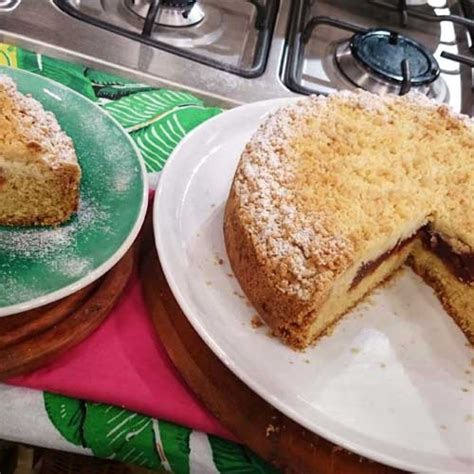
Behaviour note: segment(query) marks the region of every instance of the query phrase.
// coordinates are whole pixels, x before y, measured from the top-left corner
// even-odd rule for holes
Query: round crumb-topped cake
[[[369,93],[344,91],[326,97],[312,96],[278,110],[265,121],[246,146],[236,172],[226,207],[224,226],[226,247],[233,270],[248,298],[276,335],[292,346],[302,348],[314,341],[368,292],[388,277],[406,260],[436,291],[446,309],[472,342],[474,335],[474,121],[418,94],[377,96]]]

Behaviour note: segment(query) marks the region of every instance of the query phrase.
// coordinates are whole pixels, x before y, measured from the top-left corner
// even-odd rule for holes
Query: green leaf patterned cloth
[[[0,44],[0,64],[19,67],[57,81],[73,89],[97,103],[109,112],[131,135],[141,152],[149,173],[159,172],[179,141],[190,131],[198,125],[221,112],[220,108],[208,107],[199,99],[188,93],[166,89],[153,88],[145,84],[140,84],[114,75],[49,57],[22,49]]]
[[[81,401],[45,392],[44,397],[45,408],[50,420],[64,438],[75,445],[90,449],[95,456],[138,465],[151,469],[162,468],[176,474],[190,474],[194,472],[206,472],[220,474],[276,474],[276,471],[245,447],[210,435],[206,435],[172,423],[161,421],[120,408],[103,404]]]
[[[205,107],[202,101],[187,93],[163,89],[136,92],[105,104],[103,106],[131,135],[141,151],[149,170],[153,171],[160,170],[168,157],[182,138],[190,131],[205,120],[219,113],[221,109]]]
[[[222,439],[162,420],[158,420],[118,407],[79,400],[45,392],[7,386],[0,384],[0,397],[5,406],[16,405],[20,413],[3,413],[0,405],[0,439],[6,430],[8,439],[18,439],[18,432],[23,422],[27,427],[31,424],[29,420],[34,419],[44,428],[47,423],[51,423],[63,438],[58,449],[75,450],[152,469],[162,468],[175,474],[205,473],[214,474],[273,474],[277,472],[245,447]],[[155,88],[118,77],[112,74],[51,58],[9,45],[0,43],[0,64],[25,69],[57,81],[73,89],[97,103],[115,118],[131,135],[141,152],[150,173],[159,172],[178,143],[187,133],[204,121],[220,113],[220,109],[206,106],[201,100],[186,92]],[[43,440],[39,432],[37,438],[34,430],[24,434],[22,441],[34,444],[56,447],[53,440]],[[12,417],[20,420],[19,426],[10,426],[15,423],[7,421]],[[43,408],[38,407],[38,396],[43,396]],[[9,436],[8,429],[15,434]]]

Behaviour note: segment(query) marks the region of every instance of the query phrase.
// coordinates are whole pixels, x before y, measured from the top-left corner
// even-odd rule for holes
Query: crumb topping
[[[0,75],[0,141],[5,158],[16,160],[24,160],[26,155],[30,160],[44,160],[53,168],[62,162],[76,163],[77,160],[72,141],[61,129],[53,113],[45,111],[41,104],[30,96],[26,96],[18,92],[15,84],[12,79],[4,75]]]
[[[245,147],[234,180],[233,189],[237,197],[239,218],[250,234],[257,256],[269,270],[268,275],[278,290],[307,301],[314,293],[323,289],[367,250],[367,244],[397,233],[407,221],[436,222],[448,236],[450,227],[458,229],[465,245],[474,246],[474,131],[473,120],[434,102],[420,94],[412,93],[402,97],[390,95],[378,96],[365,92],[342,91],[327,97],[312,96],[285,107],[268,117]]]

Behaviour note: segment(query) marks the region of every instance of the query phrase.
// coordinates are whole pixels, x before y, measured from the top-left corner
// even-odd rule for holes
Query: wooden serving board
[[[151,231],[148,227],[142,246],[139,265],[145,300],[153,320],[155,328],[171,359],[187,383],[203,403],[240,441],[266,460],[285,472],[298,473],[345,474],[394,473],[400,471],[363,458],[329,442],[300,426],[267,403],[244,384],[220,361],[201,339],[192,327],[178,305],[167,283],[159,262]]]
[[[34,370],[48,363],[55,357],[81,342],[96,329],[109,313],[120,296],[132,272],[136,254],[136,250],[133,246],[125,255],[107,274],[97,281],[74,294],[59,301],[40,308],[15,315],[0,318],[0,379],[2,379]]]

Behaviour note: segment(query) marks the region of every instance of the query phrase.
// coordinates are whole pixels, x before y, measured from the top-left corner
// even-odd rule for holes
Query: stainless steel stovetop
[[[159,2],[148,0],[0,0],[0,41],[18,45],[43,53],[127,76],[153,85],[187,89],[217,105],[230,106],[258,100],[309,93],[327,93],[339,89],[354,89],[360,86],[382,93],[405,91],[411,87],[450,104],[456,109],[472,115],[474,111],[472,34],[474,23],[468,21],[474,11],[473,0],[334,0],[163,0]],[[362,65],[352,58],[357,35],[365,40],[367,28],[373,38],[361,50],[366,56]],[[403,54],[416,53],[402,64],[386,65],[384,59],[400,56],[392,47],[404,43]],[[431,77],[428,84],[416,81],[424,62],[428,61]],[[373,42],[385,41],[380,58],[373,56]],[[388,68],[392,78],[381,77],[379,67]],[[447,21],[433,21],[440,17]]]

